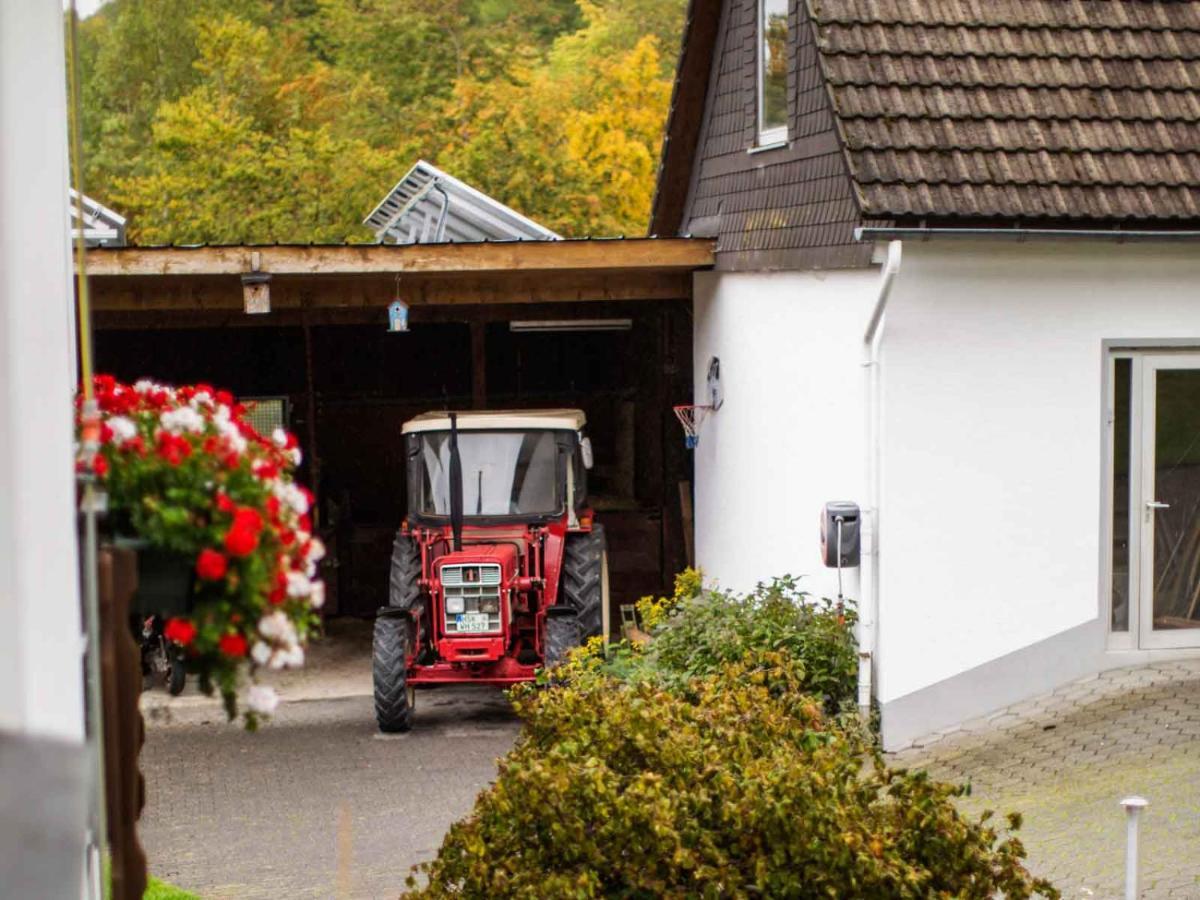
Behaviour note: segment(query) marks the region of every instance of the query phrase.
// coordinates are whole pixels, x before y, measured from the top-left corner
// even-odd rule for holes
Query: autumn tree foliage
[[[372,239],[360,220],[417,158],[425,158],[566,235],[640,233],[646,228],[682,17],[683,0],[190,0],[114,0],[82,24],[86,189],[130,218],[130,237],[137,243],[344,241]]]

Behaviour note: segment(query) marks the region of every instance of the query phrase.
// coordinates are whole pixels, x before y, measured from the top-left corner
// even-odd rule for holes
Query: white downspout
[[[861,351],[865,378],[864,384],[866,420],[866,471],[867,501],[863,511],[861,593],[858,627],[859,656],[858,703],[861,714],[866,718],[870,715],[873,670],[876,664],[879,581],[879,553],[878,534],[880,495],[880,441],[881,419],[879,350],[882,338],[882,325],[893,282],[901,264],[901,240],[889,241],[877,297],[864,333]]]

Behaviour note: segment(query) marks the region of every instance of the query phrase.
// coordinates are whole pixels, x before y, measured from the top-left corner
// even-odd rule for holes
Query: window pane
[[[1164,505],[1154,510],[1153,625],[1155,629],[1200,629],[1200,369],[1158,369],[1155,390],[1154,501]]]
[[[1112,477],[1112,562],[1111,629],[1115,632],[1126,632],[1129,628],[1129,593],[1130,476],[1131,405],[1132,359],[1119,358],[1114,361],[1113,448]]]
[[[463,487],[463,508],[465,517],[550,514],[560,512],[558,450],[554,433],[550,431],[513,432],[479,432],[463,431],[458,437]],[[420,512],[427,515],[445,516],[450,514],[450,438],[449,432],[429,432],[421,436],[421,457],[424,464],[418,506]]]
[[[762,45],[760,49],[760,131],[786,127],[787,121],[787,44],[788,0],[761,0],[761,33]]]

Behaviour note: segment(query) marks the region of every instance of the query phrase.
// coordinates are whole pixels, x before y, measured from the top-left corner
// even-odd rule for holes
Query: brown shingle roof
[[[825,76],[864,216],[905,216],[1118,219],[1200,219],[1200,0],[807,0]]]

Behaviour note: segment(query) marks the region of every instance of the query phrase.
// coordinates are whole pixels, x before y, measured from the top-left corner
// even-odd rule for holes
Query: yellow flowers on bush
[[[802,595],[792,579],[777,579],[745,597],[703,590],[697,571],[677,578],[674,597],[643,600],[638,609],[652,640],[644,645],[588,643],[534,684],[521,685],[509,694],[526,724],[516,747],[501,763],[498,781],[478,797],[473,814],[451,827],[437,857],[409,880],[410,898],[681,898],[770,897],[887,900],[926,898],[1059,897],[1058,891],[1023,868],[1024,849],[1014,835],[1020,817],[1009,817],[1006,829],[961,815],[953,802],[966,788],[935,782],[924,774],[886,768],[870,733],[852,716],[831,715],[854,684],[853,610]]]
[[[422,868],[429,882],[408,897],[515,897],[522,898],[627,897],[968,898],[1058,896],[1050,885],[1032,877],[1022,866],[1023,847],[984,820],[971,821],[958,814],[952,800],[963,789],[931,781],[924,774],[887,770],[860,731],[840,729],[824,716],[822,701],[799,690],[806,678],[786,652],[771,652],[691,681],[686,694],[647,682],[625,683],[607,673],[594,654],[579,653],[571,681],[549,689],[523,688],[514,701],[526,724],[517,746],[501,764],[498,782],[481,794],[471,815],[451,828],[436,859]]]

